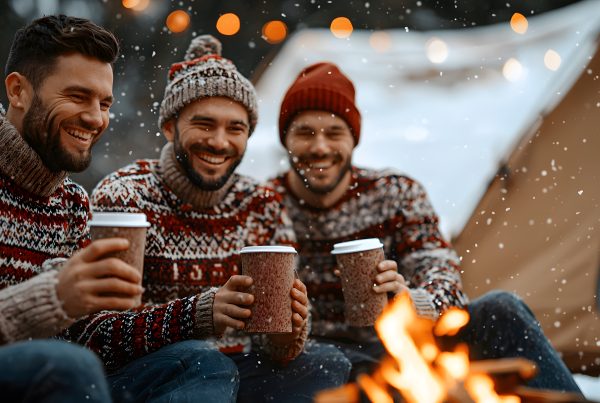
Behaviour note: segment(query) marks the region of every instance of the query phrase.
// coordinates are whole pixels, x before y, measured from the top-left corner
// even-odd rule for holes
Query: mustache
[[[306,153],[297,155],[292,157],[293,161],[303,164],[308,165],[312,162],[327,159],[332,159],[334,163],[342,160],[341,155],[337,152],[333,152],[324,154],[322,153]]]
[[[198,144],[194,144],[189,147],[189,151],[194,154],[201,153],[207,153],[219,156],[227,157],[231,157],[235,156],[235,150],[231,148],[221,149],[217,149],[209,146]]]

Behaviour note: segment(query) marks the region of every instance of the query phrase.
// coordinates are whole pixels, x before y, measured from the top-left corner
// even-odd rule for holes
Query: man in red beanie
[[[269,183],[283,195],[299,244],[299,277],[306,284],[312,307],[312,338],[333,344],[342,349],[353,364],[353,376],[376,365],[384,350],[372,327],[351,327],[345,323],[343,294],[334,256],[330,253],[335,243],[364,238],[378,238],[383,242],[386,259],[378,265],[378,275],[372,279],[374,293],[387,293],[390,298],[403,291],[409,292],[418,315],[434,319],[450,307],[467,307],[472,321],[460,332],[460,338],[470,345],[473,359],[521,356],[536,362],[540,371],[530,386],[568,391],[579,391],[571,375],[545,337],[532,313],[519,298],[507,292],[492,292],[470,303],[462,289],[459,257],[440,233],[437,217],[423,187],[413,179],[393,172],[359,168],[352,164],[352,154],[359,141],[361,132],[361,115],[355,104],[355,90],[351,81],[332,63],[318,63],[304,69],[289,88],[282,102],[279,121],[280,140],[289,153],[291,169]]]

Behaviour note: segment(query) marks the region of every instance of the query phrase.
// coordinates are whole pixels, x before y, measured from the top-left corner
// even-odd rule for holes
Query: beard
[[[295,158],[290,154],[289,161],[290,165],[298,176],[301,178],[304,184],[305,188],[315,194],[324,195],[334,190],[338,186],[345,176],[351,169],[352,163],[350,157],[342,167],[338,175],[331,183],[320,186],[311,184],[310,175],[310,168],[301,169],[301,165],[308,166],[306,161],[310,161],[313,157],[312,155],[303,155],[299,157],[298,156],[295,162]],[[339,161],[342,157],[336,154],[336,160]]]
[[[240,164],[244,154],[232,163],[225,173],[220,177],[215,179],[209,180],[205,178],[200,174],[194,170],[191,161],[190,153],[183,147],[179,139],[180,135],[176,123],[175,124],[174,152],[177,160],[183,168],[187,176],[192,183],[200,189],[204,191],[215,191],[221,189],[227,182],[238,166]],[[190,151],[204,151],[214,155],[227,156],[231,156],[231,153],[226,150],[216,150],[210,147],[195,145],[191,145]]]
[[[89,165],[91,161],[91,152],[88,150],[82,153],[73,154],[68,151],[62,146],[61,142],[60,127],[53,131],[54,118],[49,118],[49,113],[38,96],[35,93],[31,106],[24,116],[23,123],[23,131],[22,136],[29,145],[40,157],[44,165],[50,170],[54,172],[64,171],[73,172],[80,172],[86,169]],[[83,128],[91,130],[88,125],[80,121],[77,125]]]

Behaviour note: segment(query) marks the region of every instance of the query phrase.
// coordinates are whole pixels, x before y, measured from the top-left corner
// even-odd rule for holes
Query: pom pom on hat
[[[158,123],[161,130],[165,122],[175,117],[187,105],[199,99],[211,97],[226,97],[243,105],[248,113],[250,129],[249,133],[252,133],[256,125],[258,116],[257,97],[255,90],[251,82],[242,75],[231,61],[221,56],[222,45],[219,40],[211,35],[201,35],[192,40],[185,55],[185,60],[172,65],[168,74],[168,80],[163,99],[160,106]]]
[[[208,55],[215,55],[220,56],[222,51],[222,44],[218,39],[211,35],[202,35],[193,39],[188,48],[185,55],[184,59],[188,61]]]

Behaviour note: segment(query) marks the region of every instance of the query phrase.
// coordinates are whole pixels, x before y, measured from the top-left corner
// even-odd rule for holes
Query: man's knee
[[[351,371],[352,365],[349,359],[339,349],[332,345],[319,343],[312,341],[308,341],[304,352],[305,358],[309,366],[313,366],[324,374],[340,380],[340,384],[346,382]]]
[[[77,378],[88,377],[91,379],[103,379],[104,375],[101,363],[95,354],[85,348],[75,344],[64,342],[49,340],[37,340],[23,343],[22,342],[23,355],[20,357],[26,357],[30,364],[35,362],[40,371],[50,373],[65,380]]]
[[[502,291],[492,291],[472,301],[469,307],[470,314],[475,318],[480,320],[484,318],[495,320],[510,321],[521,320],[528,321],[535,320],[531,311],[520,297],[513,293]]]
[[[204,341],[198,340],[189,340],[170,345],[163,348],[163,353],[167,353],[175,358],[186,372],[196,373],[204,378],[211,376],[222,376],[237,379],[238,377],[237,367],[233,361],[210,344]]]

